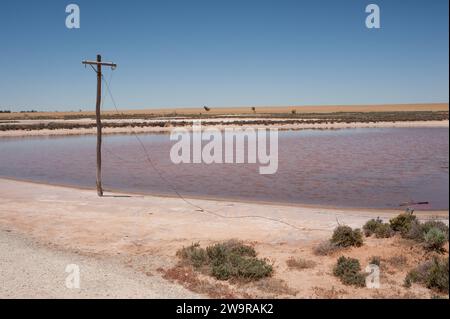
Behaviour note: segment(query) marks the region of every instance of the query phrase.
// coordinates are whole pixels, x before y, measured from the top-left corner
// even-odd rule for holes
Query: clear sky
[[[448,0],[292,0],[160,0],[156,1],[46,0],[32,1],[2,0],[0,8],[0,109],[74,110],[93,109],[95,101],[96,74],[80,65],[82,59],[94,59],[97,53],[118,64],[111,86],[120,109],[202,106],[301,105],[449,102],[449,83]],[[365,25],[365,6],[372,2],[381,7],[381,30],[367,29]],[[81,11],[81,28],[69,30],[65,25],[65,6],[71,3],[79,4]],[[106,101],[105,107],[110,108],[112,103]]]

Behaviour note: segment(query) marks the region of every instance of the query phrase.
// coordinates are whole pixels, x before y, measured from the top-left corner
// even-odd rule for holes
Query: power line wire
[[[199,205],[192,202],[184,197],[176,188],[162,173],[157,167],[152,160],[144,144],[136,132],[131,128],[131,132],[137,140],[139,144],[145,155],[147,161],[153,169],[158,175],[161,180],[165,182],[168,187],[183,201],[187,204],[197,209],[202,212],[208,213],[217,217],[228,219],[247,219],[251,218],[256,219],[262,219],[283,224],[292,228],[303,231],[308,230],[318,230],[322,231],[324,229],[315,229],[300,227],[279,219],[264,216],[254,215],[232,216],[226,216],[209,210],[204,208]],[[102,79],[105,84],[107,91],[117,113],[120,114],[117,104],[113,95],[110,88],[110,84],[107,82],[102,73]],[[112,74],[110,79],[112,79]]]
[[[176,188],[163,174],[154,163],[151,158],[144,144],[135,131],[131,127],[131,131],[137,140],[145,155],[145,158],[160,178],[162,180],[168,185],[177,196],[187,204],[201,211],[221,218],[230,219],[246,219],[251,218],[258,219],[262,219],[283,224],[290,227],[298,230],[307,231],[313,230],[322,231],[326,231],[325,229],[309,228],[303,227],[299,227],[292,224],[279,219],[264,216],[254,215],[232,216],[226,216],[209,210],[204,208],[199,205],[192,202],[185,198]],[[107,91],[114,106],[116,113],[120,114],[118,107],[110,88],[110,84],[112,80],[113,74],[112,70],[111,73],[108,84],[102,73],[102,79],[105,84]],[[108,152],[122,161],[132,163],[140,163],[137,160],[132,162],[121,157],[110,150],[106,149]],[[371,218],[374,216],[366,216],[358,215],[358,217],[364,217]],[[103,106],[103,98],[102,100],[102,108]],[[224,209],[222,208],[217,211]]]

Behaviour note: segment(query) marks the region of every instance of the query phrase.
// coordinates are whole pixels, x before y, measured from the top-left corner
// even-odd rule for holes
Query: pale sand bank
[[[400,128],[433,127],[449,128],[449,123],[448,119],[443,121],[413,121],[391,122],[361,123],[363,122],[351,123],[319,123],[311,124],[307,123],[301,124],[248,124],[244,126],[231,124],[229,125],[202,125],[203,130],[213,127],[222,130],[226,128],[237,128],[241,129],[246,128],[275,128],[279,130],[294,130],[317,129],[335,129],[358,128]],[[96,128],[91,128],[58,129],[24,130],[22,129],[18,130],[0,131],[0,137],[16,137],[39,136],[57,136],[80,135],[92,135],[97,133]],[[103,134],[129,134],[134,133],[138,134],[149,133],[169,133],[175,128],[170,126],[164,127],[134,127],[107,127],[103,128]],[[73,123],[90,123],[90,121],[84,120],[78,120],[69,122]],[[123,123],[124,120],[111,120],[107,122]],[[191,129],[193,126],[187,126],[186,129]],[[134,120],[125,120],[131,123]],[[219,121],[222,119],[217,119],[213,121]],[[170,120],[162,120],[168,122]],[[211,120],[206,121],[211,122]]]
[[[98,198],[94,190],[83,190],[0,179],[0,229],[31,239],[47,247],[45,251],[17,242],[2,235],[1,240],[2,281],[7,282],[1,286],[9,288],[0,291],[0,297],[11,296],[11,290],[18,285],[26,285],[21,292],[46,296],[46,291],[32,285],[40,285],[39,280],[29,286],[21,281],[28,280],[13,269],[27,260],[28,249],[42,267],[48,263],[49,271],[61,271],[60,266],[71,259],[72,254],[76,254],[92,273],[96,272],[97,263],[84,258],[110,258],[147,274],[148,278],[139,284],[140,280],[131,273],[125,273],[112,264],[106,268],[116,282],[129,286],[132,291],[125,291],[117,295],[113,287],[107,289],[100,283],[98,287],[92,283],[92,290],[82,296],[99,296],[108,291],[112,297],[127,294],[131,297],[142,297],[152,295],[156,297],[186,296],[185,292],[173,290],[156,292],[151,288],[160,285],[160,270],[169,268],[176,263],[175,253],[179,248],[199,241],[202,245],[235,238],[254,244],[260,256],[273,259],[276,270],[276,277],[289,283],[298,290],[296,297],[320,297],[324,290],[330,289],[330,280],[337,288],[341,284],[331,276],[325,276],[335,259],[322,260],[314,273],[294,277],[293,273],[286,272],[285,260],[290,256],[302,253],[312,259],[311,247],[319,241],[329,237],[337,222],[359,228],[369,219],[379,216],[385,219],[397,215],[399,211],[324,209],[313,207],[289,206],[193,199],[192,202],[215,214],[203,212],[178,198],[130,195],[131,197],[110,196]],[[420,218],[438,217],[448,221],[448,211],[434,212],[417,212]],[[386,249],[370,238],[366,244],[374,250],[369,253],[381,254],[386,253]],[[259,216],[278,219],[296,227],[262,218],[238,218],[246,215]],[[62,297],[72,297],[72,293],[57,288],[55,294]],[[373,291],[358,291],[357,296],[372,297]],[[33,275],[40,272],[31,265],[29,270]],[[47,284],[47,289],[53,288],[60,281]],[[351,289],[345,288],[351,298],[355,292]],[[10,247],[19,247],[17,252],[10,252]],[[260,296],[249,287],[252,296]],[[428,293],[419,289],[420,296]],[[217,217],[216,213],[230,218]],[[392,290],[386,286],[386,294]]]
[[[47,248],[21,236],[0,229],[0,298],[52,299],[59,298],[81,299],[102,298],[100,299],[125,298],[194,298],[205,297],[189,291],[179,285],[173,284],[159,277],[146,275],[124,266],[110,258],[105,260]],[[69,289],[66,285],[66,278],[70,275],[66,271],[67,265],[78,265],[80,272],[80,284],[79,289]]]

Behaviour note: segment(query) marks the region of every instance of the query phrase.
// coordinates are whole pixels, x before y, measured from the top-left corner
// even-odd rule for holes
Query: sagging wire
[[[135,131],[131,127],[131,132],[138,142],[145,156],[146,160],[157,174],[162,181],[184,202],[194,208],[196,208],[196,211],[207,213],[214,216],[221,218],[228,219],[262,219],[281,224],[288,226],[297,230],[304,231],[318,230],[319,231],[327,231],[324,229],[315,229],[303,227],[299,227],[288,222],[275,218],[257,215],[226,216],[213,211],[211,211],[200,206],[185,198],[176,188],[163,174],[154,163],[149,154],[144,144],[141,139]],[[108,83],[102,73],[102,80],[105,84],[106,89],[109,96],[117,114],[120,114],[117,104],[113,95],[110,88],[110,83]],[[110,82],[111,81],[113,72],[111,72]],[[222,210],[223,208],[219,209]]]

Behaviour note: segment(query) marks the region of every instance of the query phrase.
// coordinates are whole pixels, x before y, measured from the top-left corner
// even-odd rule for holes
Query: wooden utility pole
[[[99,197],[103,196],[102,182],[101,177],[101,167],[102,161],[101,156],[102,134],[101,111],[102,80],[102,66],[108,66],[114,69],[118,66],[114,63],[108,62],[102,62],[101,55],[97,55],[97,61],[82,61],[82,64],[91,66],[97,74],[97,88],[96,111],[97,139],[97,162],[96,179],[97,193]]]

